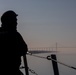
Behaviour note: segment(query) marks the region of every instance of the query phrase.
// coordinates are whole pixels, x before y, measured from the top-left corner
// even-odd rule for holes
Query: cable
[[[40,56],[34,55],[33,54],[28,52],[27,54],[33,56],[40,58],[51,60],[63,65],[73,69],[76,70],[76,68],[72,66],[68,65],[56,60],[52,59],[51,56],[44,57]]]

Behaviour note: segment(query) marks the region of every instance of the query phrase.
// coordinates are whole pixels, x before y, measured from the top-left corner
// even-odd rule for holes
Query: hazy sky
[[[0,0],[0,16],[6,11],[11,9],[15,11],[15,12],[19,14],[18,19],[18,30],[22,35],[24,39],[28,45],[28,47],[46,47],[55,46],[56,41],[57,42],[59,46],[76,46],[76,0]]]

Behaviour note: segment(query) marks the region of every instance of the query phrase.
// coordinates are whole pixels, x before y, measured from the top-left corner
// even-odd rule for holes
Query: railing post
[[[23,59],[25,68],[25,74],[28,75],[29,75],[28,67],[26,55],[22,57],[24,58]]]
[[[56,62],[52,60],[53,69],[54,71],[54,75],[59,75],[58,65],[57,62]],[[56,55],[55,54],[51,54],[51,58],[55,60],[57,60]]]

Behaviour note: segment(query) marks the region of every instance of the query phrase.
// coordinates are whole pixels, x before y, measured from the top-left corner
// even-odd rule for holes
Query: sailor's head
[[[17,24],[17,17],[18,15],[13,11],[11,10],[7,10],[9,11],[4,12],[2,16],[1,17],[1,21],[3,25],[8,26],[10,27],[18,25]]]

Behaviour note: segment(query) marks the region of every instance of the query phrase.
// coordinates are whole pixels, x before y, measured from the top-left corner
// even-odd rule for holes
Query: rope
[[[26,53],[29,55],[34,56],[39,58],[48,59],[45,57],[34,55],[31,53]]]
[[[63,65],[76,70],[76,68],[72,66],[70,66],[59,61],[55,60],[51,58],[48,58],[51,56],[47,56],[47,59],[50,60],[51,60]]]
[[[44,57],[40,56],[34,55],[33,54],[28,52],[27,54],[35,57],[46,59],[51,60],[63,65],[73,69],[76,70],[76,68],[72,66],[68,65],[56,60],[52,59],[51,56]]]

